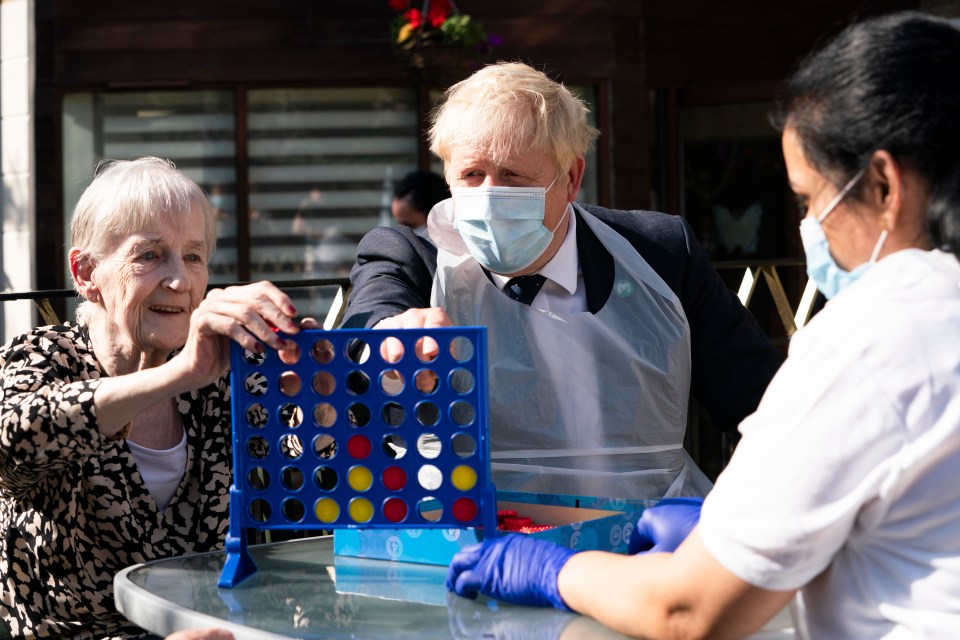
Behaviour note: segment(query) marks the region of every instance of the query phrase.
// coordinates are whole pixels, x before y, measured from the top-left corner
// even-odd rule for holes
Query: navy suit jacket
[[[691,393],[710,414],[717,429],[734,430],[741,420],[753,412],[784,357],[775,349],[747,310],[710,265],[707,255],[683,217],[645,211],[618,211],[591,205],[580,205],[627,239],[679,298],[691,328],[692,376]],[[436,263],[436,248],[407,228],[374,228],[358,244],[357,261],[351,272],[352,290],[342,327],[371,327],[383,319],[413,308],[428,308]],[[580,264],[584,277],[588,308],[594,313],[603,307],[613,287],[614,260],[578,214],[577,241]]]

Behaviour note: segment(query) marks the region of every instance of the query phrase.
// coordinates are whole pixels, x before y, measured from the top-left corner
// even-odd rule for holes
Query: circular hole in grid
[[[422,394],[427,395],[434,393],[437,389],[439,380],[437,374],[433,371],[429,369],[422,369],[415,372],[414,383],[415,388]]]
[[[250,517],[255,521],[260,522],[267,522],[270,518],[272,514],[272,510],[269,502],[261,498],[257,498],[250,503],[249,508]]]
[[[316,501],[314,508],[314,512],[318,520],[323,523],[330,523],[334,522],[339,518],[340,512],[339,504],[333,498],[325,497]]]
[[[435,338],[425,336],[418,339],[415,344],[415,352],[418,360],[425,363],[430,363],[435,361],[437,357],[436,352],[438,348]],[[429,355],[424,352],[427,347],[431,347],[433,352]]]
[[[266,358],[265,355],[266,354],[254,352],[244,348],[243,353],[243,359],[246,363],[250,365],[257,366],[262,365]]]
[[[391,396],[397,396],[402,392],[405,386],[405,381],[402,373],[395,369],[389,369],[381,373],[379,381],[380,387],[384,394]]]
[[[402,522],[406,519],[408,512],[407,504],[401,499],[397,497],[392,497],[384,500],[382,507],[382,512],[386,520],[396,523]]]
[[[407,476],[402,467],[396,465],[392,465],[385,468],[381,475],[381,481],[384,487],[390,491],[398,491],[404,488],[407,483]]]
[[[459,465],[450,471],[450,481],[453,486],[460,491],[468,491],[474,488],[477,483],[477,474],[474,468],[468,465]]]
[[[442,485],[443,479],[441,471],[436,466],[429,464],[421,466],[417,474],[418,482],[422,488],[428,491],[436,491]]]
[[[270,477],[269,472],[264,467],[256,466],[249,471],[247,477],[248,485],[255,490],[262,490],[267,488],[270,484]]]
[[[345,351],[344,355],[350,362],[358,364],[363,364],[369,359],[370,351],[370,347],[364,340],[354,338],[348,341],[344,347]]]
[[[303,385],[300,377],[295,371],[285,371],[280,374],[279,381],[279,388],[281,393],[289,397],[296,396],[301,390]]]
[[[383,407],[381,411],[381,419],[388,427],[398,427],[405,421],[405,410],[402,405],[394,402],[388,402]]]
[[[458,362],[466,362],[473,358],[474,354],[474,347],[473,343],[470,339],[463,336],[457,336],[450,341],[449,348],[449,352],[452,358]]]
[[[417,506],[417,513],[423,521],[434,523],[439,522],[443,515],[443,510],[442,503],[438,500],[431,496],[426,496],[418,501]]]
[[[333,345],[328,339],[319,339],[312,344],[310,353],[313,360],[320,364],[329,364],[334,359],[335,353]]]
[[[400,459],[406,454],[407,448],[405,439],[400,434],[388,434],[383,437],[381,450],[388,458],[395,459]]]
[[[288,490],[293,491],[297,491],[301,489],[304,483],[304,476],[302,471],[295,467],[288,466],[282,469],[281,474],[281,484]]]
[[[373,483],[373,475],[368,467],[361,465],[354,465],[347,471],[347,481],[350,488],[357,492],[365,492],[369,490]]]
[[[315,424],[320,427],[327,428],[334,426],[337,419],[337,412],[333,405],[326,403],[319,403],[314,408],[313,416]]]
[[[374,512],[373,505],[367,498],[352,498],[348,505],[348,512],[352,520],[357,523],[362,524],[369,522],[373,518]]]
[[[332,374],[326,371],[320,371],[313,376],[312,381],[312,389],[318,394],[324,396],[329,396],[336,390],[336,381]]]
[[[474,389],[475,381],[473,374],[469,370],[462,368],[455,368],[449,374],[448,383],[454,392],[461,395],[469,393]]]
[[[281,507],[281,511],[285,519],[291,523],[297,523],[304,519],[305,509],[303,503],[299,500],[295,498],[289,498],[284,500]]]
[[[451,447],[455,455],[461,458],[468,458],[474,455],[477,449],[475,439],[470,434],[461,432],[454,435],[451,442]]]
[[[294,341],[287,339],[286,344],[291,346],[277,351],[278,355],[281,362],[287,365],[293,365],[300,361],[301,351],[299,344]]]
[[[352,459],[362,460],[368,457],[372,451],[372,447],[370,441],[366,436],[358,434],[350,437],[347,442],[347,452]]]
[[[258,403],[254,403],[247,408],[245,414],[247,423],[252,427],[259,429],[266,425],[269,415],[267,409],[262,405]]]
[[[353,403],[347,407],[347,415],[348,423],[355,427],[364,427],[370,422],[371,414],[370,409],[365,405],[361,403]]]
[[[247,440],[247,444],[246,446],[248,455],[253,458],[259,460],[265,459],[269,453],[269,445],[266,439],[260,436],[253,436]]]
[[[371,382],[369,377],[364,371],[351,371],[346,378],[346,388],[348,392],[353,395],[363,395],[369,391]]]
[[[278,416],[280,423],[288,427],[293,428],[298,427],[303,422],[303,412],[300,406],[292,403],[286,403],[279,408]]]
[[[296,459],[302,456],[303,452],[302,442],[298,436],[293,434],[284,435],[280,440],[280,449],[281,453],[285,458],[292,459]]]
[[[314,481],[316,485],[320,490],[329,492],[334,490],[339,485],[339,476],[336,470],[331,467],[325,466],[320,466],[315,469],[314,474]]]
[[[473,405],[467,401],[459,400],[452,403],[449,408],[451,421],[456,425],[462,427],[470,425],[474,422],[475,416],[475,411]]]
[[[478,508],[476,504],[472,499],[465,497],[461,497],[454,501],[451,507],[451,511],[455,519],[461,522],[469,522],[475,519],[478,513]]]
[[[265,375],[260,372],[256,371],[247,375],[244,381],[244,388],[247,393],[254,396],[262,396],[268,391],[268,381]]]
[[[428,459],[435,459],[440,455],[442,446],[440,441],[436,434],[430,433],[422,433],[417,440],[417,450],[421,457]]]
[[[400,339],[390,335],[386,335],[380,342],[379,347],[379,352],[380,356],[383,361],[392,361],[394,363],[401,361],[405,355],[405,346]],[[392,351],[391,358],[388,360],[388,345]]]
[[[438,406],[431,402],[421,402],[416,407],[416,413],[417,421],[422,425],[428,427],[436,425],[440,416]]]
[[[331,459],[335,457],[338,449],[337,441],[329,435],[325,434],[321,434],[315,438],[313,442],[314,452],[319,459]]]

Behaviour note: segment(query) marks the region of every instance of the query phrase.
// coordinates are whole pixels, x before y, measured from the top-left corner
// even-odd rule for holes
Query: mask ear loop
[[[862,176],[865,174],[866,166],[854,175],[835,197],[829,202],[820,215],[816,218],[818,223],[822,222],[838,205]]]

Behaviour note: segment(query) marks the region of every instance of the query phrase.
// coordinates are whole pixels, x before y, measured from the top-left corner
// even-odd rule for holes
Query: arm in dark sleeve
[[[692,394],[707,410],[717,428],[724,431],[736,429],[740,421],[755,410],[769,382],[783,361],[782,353],[774,348],[753,317],[719,276],[686,220],[676,217],[683,228],[689,255],[680,286],[680,297],[691,328],[692,374]]]
[[[407,228],[386,228],[378,227],[367,233],[358,244],[356,262],[351,271],[352,290],[341,326],[345,328],[371,327],[384,318],[391,317],[411,308],[426,308],[430,306],[430,296],[436,264],[436,248]]]

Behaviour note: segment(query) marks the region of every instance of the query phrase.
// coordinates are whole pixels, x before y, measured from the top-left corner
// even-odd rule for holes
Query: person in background
[[[829,300],[824,309],[792,338],[789,357],[770,385],[757,411],[741,424],[742,441],[701,508],[698,525],[694,507],[656,507],[645,511],[653,538],[685,539],[674,552],[621,556],[597,552],[578,552],[513,534],[462,552],[452,561],[447,586],[464,596],[483,594],[515,602],[569,608],[591,616],[623,632],[647,638],[733,638],[750,634],[794,598],[799,638],[950,638],[960,631],[960,497],[955,489],[960,456],[960,83],[945,69],[960,69],[960,31],[946,20],[910,12],[877,17],[852,25],[805,59],[786,85],[775,112],[790,184],[800,203],[800,228],[810,276]]]
[[[353,289],[342,326],[390,329],[460,325],[487,326],[492,477],[499,490],[616,498],[659,499],[665,496],[702,495],[711,484],[683,449],[690,390],[721,429],[731,429],[753,410],[782,359],[733,293],[723,283],[684,218],[647,211],[617,211],[576,202],[585,166],[584,156],[598,133],[588,122],[586,105],[561,84],[523,63],[504,63],[485,67],[451,88],[432,117],[431,150],[442,159],[453,197],[434,206],[428,220],[430,243],[404,228],[375,228],[360,241],[351,278]],[[386,359],[395,362],[398,352],[387,339]],[[437,347],[424,340],[425,356]]]
[[[290,347],[273,329],[297,333],[296,311],[287,295],[267,282],[206,292],[209,262],[215,246],[216,215],[200,187],[166,161],[154,157],[111,163],[97,175],[78,201],[71,224],[70,271],[81,298],[75,322],[39,327],[0,348],[0,532],[0,638],[127,638],[148,636],[117,613],[113,598],[113,575],[122,568],[158,558],[221,548],[227,530],[232,461],[228,377],[230,339],[255,352]],[[225,637],[211,631],[179,634],[185,637]]]
[[[397,224],[411,228],[419,236],[424,237],[427,232],[427,220],[429,212],[437,203],[450,197],[450,192],[443,177],[431,171],[423,170],[417,170],[408,174],[395,185],[391,202],[391,213]]]

